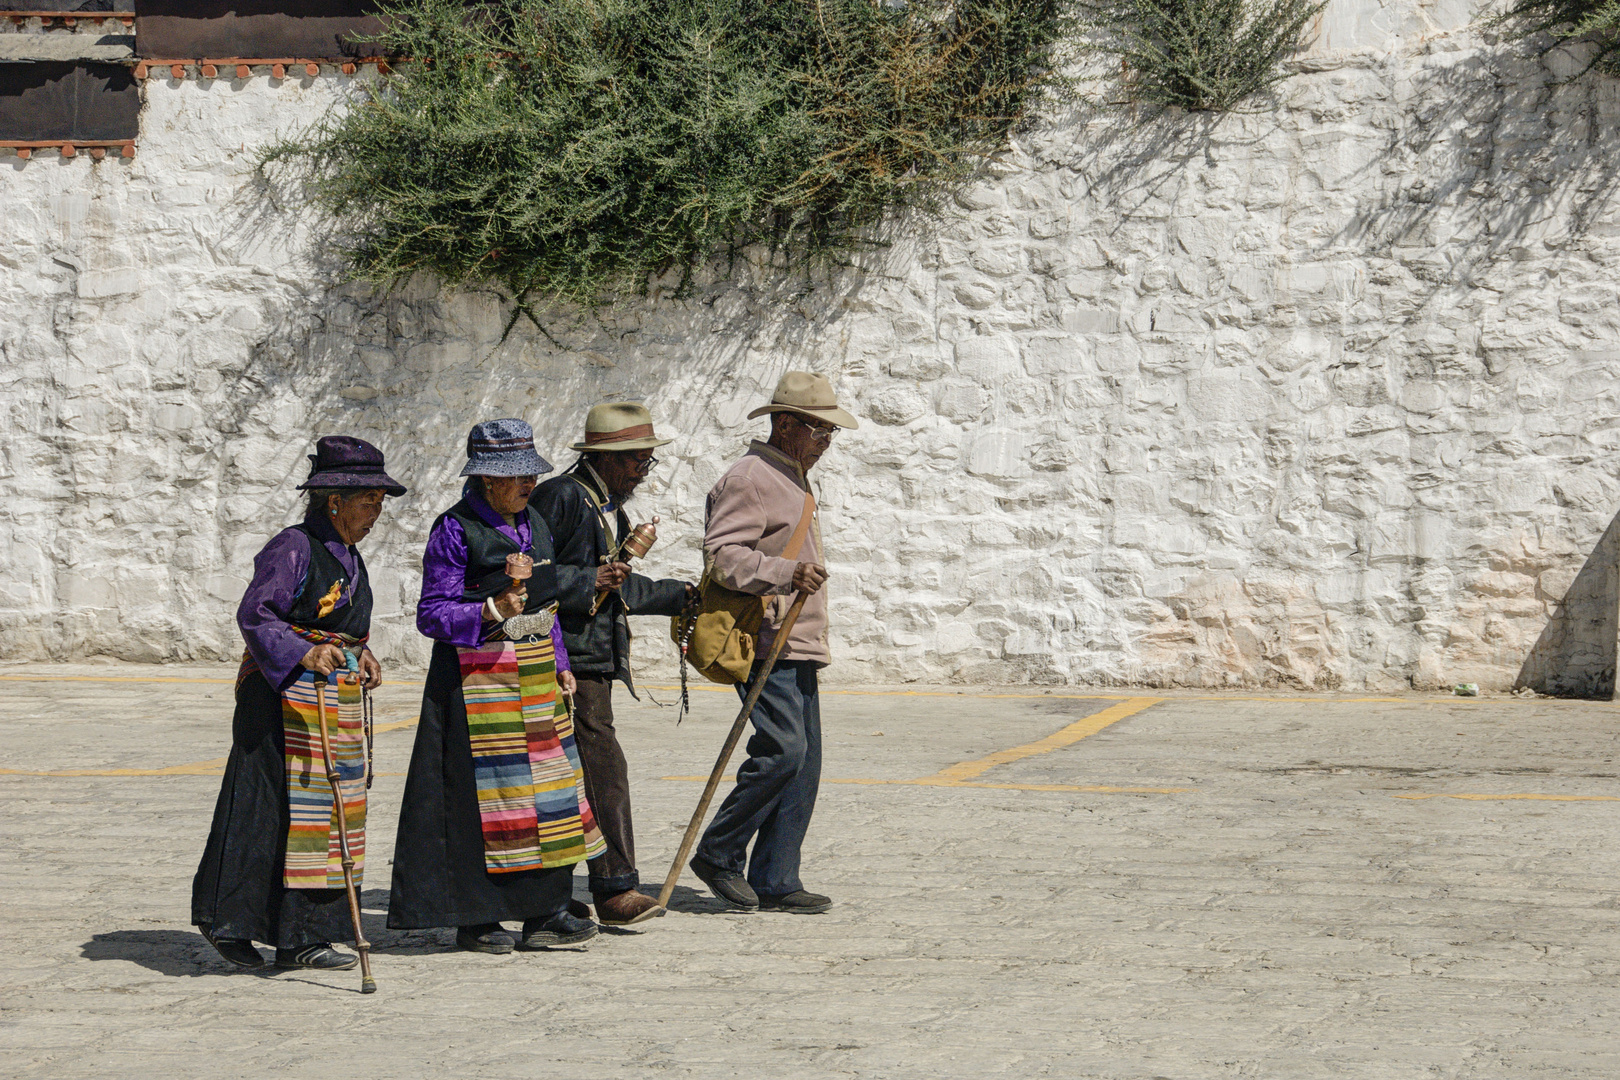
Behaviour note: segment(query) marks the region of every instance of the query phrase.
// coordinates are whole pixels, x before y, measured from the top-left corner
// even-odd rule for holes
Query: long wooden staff
[[[692,848],[711,801],[762,691],[786,644],[790,632],[810,594],[800,590],[777,631],[772,647],[765,662],[760,668],[726,739],[687,829],[658,899],[660,907],[666,908]]]
[[[354,882],[353,869],[355,864],[350,848],[343,796],[331,749],[326,714],[326,679],[317,673],[315,680],[318,718],[325,769],[338,817],[341,863],[362,975],[362,994],[376,993],[377,986],[370,970],[369,957],[370,944],[364,937],[358,896]]]

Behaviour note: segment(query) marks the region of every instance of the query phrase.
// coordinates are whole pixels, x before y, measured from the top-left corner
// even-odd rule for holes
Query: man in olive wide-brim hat
[[[617,402],[595,405],[587,413],[584,438],[570,447],[582,455],[571,469],[536,488],[529,502],[545,519],[553,535],[560,622],[577,684],[574,721],[587,795],[606,844],[605,853],[589,861],[589,883],[598,918],[604,925],[621,926],[642,922],[664,913],[654,899],[641,893],[635,859],[627,763],[616,734],[612,704],[612,683],[619,679],[636,696],[629,661],[631,635],[626,615],[678,615],[687,602],[689,585],[677,580],[654,580],[632,572],[618,551],[632,529],[624,507],[657,462],[653,451],[671,441],[656,437],[650,412],[640,403]],[[594,615],[590,612],[599,590],[611,590]]]
[[[826,576],[819,519],[806,475],[828,449],[839,430],[858,427],[857,419],[837,405],[832,386],[824,376],[790,371],[783,376],[771,401],[747,415],[772,417],[769,441],[752,443],[747,453],[722,476],[708,495],[704,547],[713,580],[732,590],[774,598],[766,609],[750,680],[736,688],[744,700],[796,592],[809,594],[750,717],[754,730],[747,747],[749,758],[737,771],[737,782],[698,844],[691,868],[717,895],[735,907],[812,914],[829,909],[830,898],[804,890],[800,876],[800,852],[817,796],[821,763],[818,670],[828,664]]]

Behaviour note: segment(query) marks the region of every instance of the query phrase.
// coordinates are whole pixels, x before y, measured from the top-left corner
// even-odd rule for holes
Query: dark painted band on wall
[[[0,13],[11,11],[52,12],[133,12],[135,8],[135,0],[0,0]]]
[[[43,62],[0,65],[0,140],[133,140],[137,135],[141,102],[139,88],[129,67],[113,64]]]
[[[338,59],[381,55],[379,45],[355,39],[377,35],[384,29],[372,0],[136,0],[136,53],[139,57],[161,59],[208,57],[295,57],[313,59]]]

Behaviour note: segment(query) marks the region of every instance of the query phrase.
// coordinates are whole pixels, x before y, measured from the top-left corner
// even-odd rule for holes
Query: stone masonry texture
[[[1534,59],[1472,27],[1465,4],[1335,0],[1277,99],[1217,120],[1079,108],[1046,118],[936,226],[904,225],[894,245],[833,276],[782,281],[754,262],[675,297],[672,279],[602,311],[544,310],[500,341],[512,309],[493,293],[451,293],[423,280],[385,298],[332,280],[333,259],[313,225],[254,178],[255,153],[273,137],[308,126],[370,74],[147,81],[136,158],[0,160],[0,411],[0,657],[215,661],[240,651],[231,616],[260,545],[299,513],[295,496],[314,437],[341,431],[375,440],[411,490],[364,546],[378,595],[377,648],[392,663],[426,663],[412,613],[427,526],[457,496],[466,428],[479,419],[523,415],[560,466],[595,400],[641,397],[673,442],[631,516],[663,515],[653,571],[696,575],[704,492],[762,424],[742,419],[790,366],[826,373],[865,425],[840,438],[818,471],[832,576],[834,676],[865,681],[1351,688],[1509,687],[1615,513],[1620,294],[1620,83],[1590,77],[1566,83],[1578,58]],[[637,656],[668,673],[671,649],[649,619]]]

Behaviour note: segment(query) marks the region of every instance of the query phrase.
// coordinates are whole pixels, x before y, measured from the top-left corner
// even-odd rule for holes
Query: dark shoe
[[[716,867],[699,857],[694,856],[689,865],[694,874],[707,885],[716,896],[738,908],[747,911],[758,910],[760,903],[758,897],[743,875]]]
[[[609,926],[625,926],[637,924],[665,914],[665,910],[652,898],[632,889],[607,897],[596,897],[597,914],[602,924]]]
[[[334,971],[351,969],[358,964],[358,957],[337,952],[324,942],[306,945],[295,949],[277,949],[275,963],[278,968],[329,970]]]
[[[567,908],[568,913],[576,918],[589,920],[592,916],[592,912],[590,906],[578,900],[570,899]]]
[[[464,950],[496,955],[503,955],[512,952],[515,942],[513,937],[498,924],[480,924],[472,926],[458,928],[456,941],[458,946]]]
[[[226,960],[239,967],[249,969],[263,967],[265,963],[264,958],[250,940],[240,939],[216,938],[208,926],[198,926],[200,933],[220,954]]]
[[[809,892],[801,889],[792,893],[776,896],[761,894],[759,898],[761,909],[800,914],[813,914],[825,912],[833,905],[829,897]]]
[[[566,910],[546,919],[525,920],[522,938],[516,946],[519,950],[534,951],[578,945],[598,935],[599,929],[594,922],[577,918]]]

